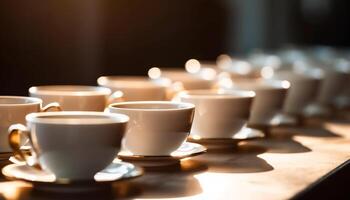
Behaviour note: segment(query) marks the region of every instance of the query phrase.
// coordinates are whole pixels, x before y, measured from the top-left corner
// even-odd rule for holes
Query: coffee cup
[[[88,86],[74,85],[51,85],[49,86],[36,86],[29,89],[30,96],[35,97],[42,99],[44,104],[46,104],[49,102],[58,102],[61,106],[64,111],[103,111],[107,105],[111,102],[115,102],[122,101],[122,94],[117,92],[112,94],[111,90],[107,88],[101,87]]]
[[[112,104],[108,107],[108,112],[113,113],[119,113],[128,115],[130,118],[130,122],[124,140],[123,144],[126,150],[130,151],[133,155],[148,156],[164,156],[171,155],[171,153],[178,149],[186,139],[190,131],[192,123],[194,111],[194,105],[187,103],[179,103],[167,101],[140,101],[136,102],[124,102]]]
[[[346,73],[338,70],[332,69],[324,69],[324,79],[322,82],[317,100],[320,104],[331,107],[336,106],[336,102],[335,102],[341,95],[345,87],[347,90],[348,86],[346,83],[347,83],[349,79],[348,80],[349,73]]]
[[[242,129],[248,120],[253,99],[256,94],[252,91],[236,91],[214,90],[191,90],[180,92],[173,100],[195,104],[196,108],[194,119],[191,131],[191,136],[198,138],[231,138]]]
[[[33,113],[26,116],[27,126],[19,124],[12,125],[9,129],[9,142],[16,156],[31,166],[35,167],[39,167],[46,171],[52,172],[57,179],[76,180],[92,180],[95,174],[106,167],[113,161],[120,149],[122,138],[125,132],[128,120],[128,116],[119,114],[111,114],[99,112],[69,112],[63,111],[61,112]],[[29,139],[29,143],[32,152],[30,156],[21,150],[20,138]]]
[[[25,123],[25,116],[30,113],[35,112],[39,112],[51,110],[51,109],[56,110],[60,110],[60,106],[56,103],[52,103],[42,108],[42,100],[37,98],[30,97],[12,96],[0,96],[0,152],[10,152],[11,150],[7,139],[8,135],[7,131],[10,125],[16,123]]]
[[[281,125],[286,122],[284,122],[284,118],[282,114],[283,103],[284,103],[288,88],[290,87],[290,83],[288,81],[274,80],[253,79],[247,80],[233,81],[232,86],[227,89],[234,90],[250,90],[254,91],[256,95],[253,101],[249,118],[248,123],[249,126],[274,126]]]
[[[147,77],[137,76],[101,76],[97,81],[100,86],[106,87],[112,90],[113,92],[120,91],[123,93],[123,99],[126,101],[140,101],[161,100],[165,100],[166,96],[166,89],[167,85],[159,81],[158,82]]]
[[[164,68],[159,70],[161,70],[161,78],[165,78],[170,80],[174,84],[180,83],[184,90],[204,89],[211,89],[215,83],[214,80],[208,79],[200,74],[190,73],[186,71],[181,69],[171,68]]]
[[[307,74],[303,74],[289,70],[283,71],[276,71],[271,79],[286,80],[290,82],[291,86],[288,91],[286,99],[284,103],[283,110],[285,113],[290,114],[296,116],[303,116],[309,105],[316,101],[320,86],[322,82],[322,78],[320,74],[313,73]]]

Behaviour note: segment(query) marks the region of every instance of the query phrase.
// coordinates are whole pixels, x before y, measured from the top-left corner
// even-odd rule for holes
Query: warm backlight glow
[[[180,91],[184,90],[184,87],[182,82],[178,81],[176,82],[175,82],[171,85],[171,89],[175,91]]]
[[[264,67],[261,69],[261,76],[266,79],[269,79],[273,77],[274,73],[274,71],[272,67],[268,66]]]
[[[287,89],[288,88],[289,88],[291,84],[289,84],[291,83],[285,80],[283,81],[282,82],[282,87]]]
[[[233,86],[233,82],[230,77],[230,74],[226,72],[223,72],[219,74],[218,77],[218,87],[221,88],[231,88]]]
[[[24,182],[16,181],[12,182],[4,182],[0,183],[0,196],[2,196],[7,199],[17,199],[20,195],[20,189],[26,188],[30,188],[31,186],[31,185]]]
[[[234,65],[234,70],[238,73],[244,75],[250,73],[251,69],[251,65],[248,62],[244,61],[235,61],[233,67]]]
[[[217,59],[217,62],[216,62],[219,68],[224,69],[228,69],[230,68],[232,64],[232,60],[231,57],[225,54],[224,55],[220,55]]]
[[[187,72],[192,73],[198,73],[200,71],[201,65],[199,61],[195,59],[192,59],[188,60],[185,64],[185,68]]]
[[[202,138],[198,135],[194,135],[191,137],[195,140],[200,140]]]
[[[281,59],[278,56],[272,55],[268,56],[267,56],[265,61],[265,65],[271,66],[271,67],[275,69],[280,67],[281,63]]]
[[[160,69],[156,67],[153,67],[148,70],[148,75],[151,79],[155,79],[160,78],[161,74],[161,70]]]
[[[200,73],[202,78],[208,80],[214,80],[216,76],[216,74],[217,74],[215,69],[209,68],[203,68]]]

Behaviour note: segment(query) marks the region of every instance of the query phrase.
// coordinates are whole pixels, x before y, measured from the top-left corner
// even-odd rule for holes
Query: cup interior
[[[29,122],[40,123],[50,124],[75,125],[87,125],[85,124],[93,125],[100,124],[121,123],[125,123],[129,120],[128,116],[121,114],[108,113],[96,112],[75,112],[64,111],[60,112],[56,112],[38,113],[32,113],[26,116],[26,120]]]
[[[110,105],[110,108],[119,109],[139,110],[148,110],[152,111],[157,110],[170,110],[189,109],[194,108],[194,105],[187,103],[164,102],[124,102],[122,103],[118,103]]]
[[[34,104],[38,104],[42,102],[40,99],[31,97],[27,97],[13,96],[0,96],[0,105],[7,105],[11,106],[22,105]]]
[[[91,86],[75,85],[51,85],[49,86],[40,86],[32,87],[28,90],[31,94],[48,95],[109,95],[111,92],[108,88]]]

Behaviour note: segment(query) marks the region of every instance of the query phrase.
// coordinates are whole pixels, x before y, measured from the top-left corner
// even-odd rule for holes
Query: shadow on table
[[[273,170],[273,167],[269,164],[263,159],[257,156],[263,153],[268,149],[260,146],[244,144],[245,145],[239,145],[238,148],[229,150],[230,149],[214,150],[210,151],[203,155],[194,158],[195,161],[208,165],[210,172],[233,173],[246,173],[263,172]]]
[[[75,199],[94,200],[98,200],[102,199],[111,200],[116,198],[114,194],[113,190],[111,186],[103,188],[97,191],[85,192],[68,193],[62,192],[49,192],[37,190],[34,189],[28,192],[22,191],[21,196],[18,197],[18,199],[35,200],[41,200],[45,199],[56,200],[71,200]]]
[[[0,171],[1,171],[2,168],[11,163],[8,159],[7,157],[6,159],[4,158],[5,159],[0,158]],[[5,181],[6,181],[6,179],[1,172],[0,173],[0,182]]]
[[[322,126],[301,126],[303,127],[299,127],[281,128],[276,128],[271,131],[273,135],[278,137],[278,135],[287,136],[299,135],[301,136],[320,137],[343,137],[329,130]]]
[[[120,198],[131,198],[136,196],[140,198],[166,198],[183,197],[196,195],[202,193],[202,189],[198,181],[194,176],[196,174],[207,170],[209,168],[205,164],[190,160],[180,162],[182,163],[180,164],[166,167],[150,169],[146,169],[145,175],[139,178],[129,182],[114,184],[115,191],[117,191],[116,196]]]
[[[249,144],[252,144],[266,148],[268,153],[300,153],[309,152],[312,150],[299,142],[294,140],[293,137],[294,136],[296,132],[294,131],[287,131],[287,129],[283,130],[285,131],[274,131],[270,132],[269,137],[259,140],[254,141],[250,141]]]
[[[190,196],[202,193],[202,189],[197,179],[194,178],[194,175],[201,172],[205,171],[209,168],[202,163],[194,162],[190,160],[186,160],[177,165],[160,169],[155,172],[151,170],[147,170],[144,176],[133,180],[128,180],[117,182],[112,185],[104,185],[92,190],[79,190],[65,192],[62,188],[58,190],[46,191],[40,188],[24,187],[20,187],[15,184],[12,186],[12,182],[4,183],[8,189],[4,188],[0,188],[0,200],[3,199],[58,199],[62,200],[75,199],[93,200],[108,199],[117,199],[121,198],[125,199],[137,197],[144,198],[165,198]],[[1,189],[7,189],[3,193]],[[7,190],[9,194],[4,194]]]

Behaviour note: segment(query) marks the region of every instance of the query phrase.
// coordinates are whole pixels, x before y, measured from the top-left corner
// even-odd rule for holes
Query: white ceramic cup
[[[173,100],[195,104],[196,108],[195,115],[190,135],[202,138],[232,138],[235,134],[241,130],[248,120],[253,99],[256,94],[252,91],[232,91],[210,90],[191,90],[180,92]]]
[[[337,99],[342,93],[344,89],[345,88],[349,88],[349,84],[348,79],[349,74],[347,73],[341,72],[334,69],[324,69],[324,79],[322,82],[317,100],[320,104],[327,106],[334,106]]]
[[[276,71],[274,74],[273,79],[283,80],[287,80],[291,85],[287,93],[287,96],[282,110],[286,113],[297,116],[301,116],[304,115],[306,108],[316,100],[319,90],[321,84],[322,78],[317,75],[309,74],[303,74],[294,72],[289,70],[287,71]]]
[[[35,97],[42,99],[44,104],[46,104],[49,102],[58,102],[61,106],[63,111],[103,111],[107,106],[110,102],[121,101],[122,96],[117,93],[112,93],[110,89],[102,87],[87,86],[73,85],[52,85],[48,86],[40,86],[30,87],[29,92],[30,96]]]
[[[99,112],[67,112],[64,111],[60,112],[33,113],[26,116],[27,126],[19,124],[12,125],[9,129],[9,142],[16,155],[26,161],[29,166],[39,166],[43,169],[52,172],[58,179],[79,180],[92,180],[95,174],[106,167],[113,161],[120,149],[121,141],[126,129],[129,118],[125,115],[117,114],[111,114]],[[33,155],[29,156],[20,150],[19,137],[29,138]]]
[[[119,113],[128,115],[130,118],[130,122],[124,141],[124,147],[134,155],[151,156],[158,156],[169,155],[180,147],[181,145],[186,139],[190,131],[192,123],[194,111],[194,105],[187,103],[180,103],[165,101],[140,101],[138,102],[126,102],[111,104],[107,110],[111,113]]]
[[[35,112],[47,111],[53,108],[59,110],[59,104],[55,103],[48,104],[46,107],[42,108],[42,100],[37,98],[28,97],[12,96],[0,96],[0,152],[11,152],[11,149],[8,143],[8,129],[11,124],[18,123],[25,123],[25,116],[30,113]]]
[[[128,101],[140,101],[161,100],[165,100],[166,96],[166,85],[162,84],[161,82],[157,82],[147,77],[137,76],[103,76],[97,79],[98,85],[109,88],[114,92],[119,91],[123,92],[123,100]]]
[[[178,69],[168,69],[164,68],[166,69],[161,69],[161,77],[169,79],[173,83],[180,83],[185,90],[204,89],[211,89],[215,83],[213,80],[209,80],[204,78],[204,77],[199,74],[192,74],[184,70]]]
[[[287,92],[288,88],[290,87],[290,83],[288,81],[272,80],[254,79],[246,80],[234,81],[232,85],[231,90],[250,90],[254,91],[256,95],[253,102],[248,123],[248,125],[253,126],[257,125],[258,126],[264,125],[267,126],[279,125],[282,123],[282,119],[279,119],[281,115],[283,106]]]

